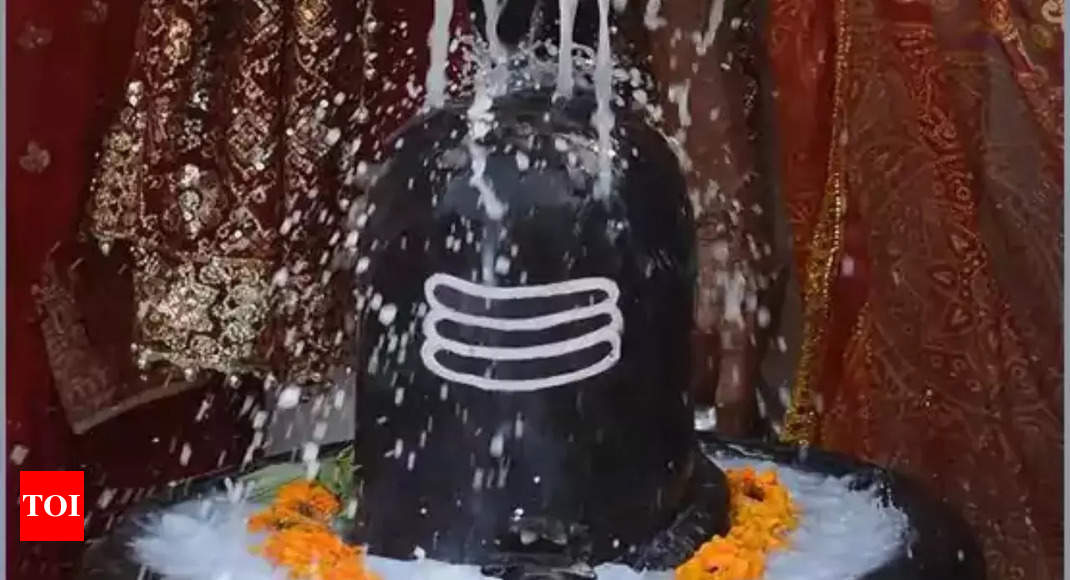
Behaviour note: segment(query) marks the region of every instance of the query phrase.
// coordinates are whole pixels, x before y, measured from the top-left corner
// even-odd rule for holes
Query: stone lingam
[[[363,499],[354,536],[374,554],[403,558],[417,552],[446,561],[484,565],[486,572],[513,577],[609,561],[666,569],[687,558],[702,541],[729,528],[724,474],[697,451],[688,389],[695,267],[693,219],[680,164],[664,138],[639,115],[623,108],[610,112],[609,2],[587,3],[576,33],[597,49],[589,77],[573,78],[570,47],[577,4],[564,2],[558,66],[544,67],[533,51],[512,54],[502,46],[539,25],[523,18],[551,3],[517,2],[504,15],[476,7],[477,30],[486,31],[487,47],[470,102],[445,104],[414,120],[386,145],[392,156],[371,178],[368,196],[353,215],[358,230],[356,295],[359,307],[357,461],[363,468]],[[546,18],[541,31],[552,35],[553,18]]]
[[[758,467],[781,473],[799,507],[799,529],[765,567],[765,580],[971,579],[984,577],[977,547],[956,516],[908,481],[886,470],[823,452],[755,442],[728,442],[696,433],[688,394],[695,263],[692,217],[679,162],[663,136],[626,107],[611,108],[607,0],[599,1],[594,74],[573,84],[568,58],[558,67],[531,64],[519,75],[490,34],[490,66],[477,76],[473,98],[460,104],[444,99],[442,77],[428,82],[430,108],[387,141],[388,159],[373,169],[361,168],[368,194],[352,205],[348,237],[357,333],[351,364],[357,375],[357,419],[353,457],[356,486],[350,514],[323,524],[323,531],[367,547],[369,569],[387,580],[491,577],[505,580],[561,578],[667,579],[704,541],[730,531],[728,486],[722,467]],[[245,524],[266,502],[254,493],[265,478],[303,479],[306,467],[287,456],[263,459],[251,475],[223,474],[170,487],[167,496],[141,503],[105,540],[90,547],[80,574],[83,578],[269,579],[287,575],[258,555],[264,540]],[[432,56],[444,61],[445,16],[432,32]],[[322,449],[309,463],[327,462],[333,451]]]
[[[617,116],[611,186],[599,192],[597,136],[589,121],[596,104],[592,94],[553,104],[551,91],[525,91],[497,100],[492,111],[494,125],[480,140],[481,152],[472,152],[465,108],[447,107],[419,119],[395,137],[396,151],[377,176],[361,212],[355,216],[360,226],[357,296],[363,313],[359,334],[357,460],[365,477],[357,537],[383,556],[407,557],[417,551],[448,561],[489,564],[500,558],[571,564],[619,560],[646,566],[684,558],[703,540],[727,529],[727,501],[721,471],[698,456],[687,389],[694,269],[692,218],[683,179],[671,150],[658,133],[625,114]],[[686,513],[691,535],[668,544],[650,541]]]

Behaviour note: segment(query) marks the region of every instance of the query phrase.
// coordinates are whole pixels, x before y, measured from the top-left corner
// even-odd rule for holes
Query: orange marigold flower
[[[297,481],[281,487],[272,504],[249,519],[247,526],[251,532],[267,531],[269,536],[255,551],[274,565],[288,568],[292,580],[378,580],[377,576],[365,569],[363,548],[349,545],[330,529],[330,519],[339,512],[340,502],[330,491],[316,483],[307,481]]]
[[[326,527],[295,527],[279,531],[270,535],[261,549],[261,554],[274,564],[288,568],[292,579],[339,580],[377,580],[377,576],[367,571],[364,565],[364,552],[362,548],[348,545]]]
[[[716,536],[701,546],[691,558],[676,570],[676,580],[757,580],[764,574],[766,554],[771,550],[786,545],[786,534],[797,526],[797,510],[786,488],[781,484],[772,470],[758,474],[750,467],[744,469],[726,470],[729,492],[730,529],[726,537]]]
[[[325,521],[337,514],[340,508],[340,502],[331,492],[321,485],[315,482],[303,480],[298,480],[285,485],[279,489],[274,505],[284,510],[295,511],[311,517]]]
[[[298,526],[311,526],[327,524],[340,508],[340,502],[329,490],[314,482],[300,480],[285,485],[280,488],[274,501],[269,507],[252,516],[247,525],[249,530],[255,532]]]

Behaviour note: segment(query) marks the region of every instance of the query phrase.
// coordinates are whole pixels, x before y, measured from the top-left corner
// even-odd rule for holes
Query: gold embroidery
[[[189,22],[179,16],[173,11],[169,11],[167,19],[167,41],[162,52],[172,61],[172,66],[180,66],[186,63],[190,57],[191,47],[190,45],[191,27]]]
[[[145,125],[144,114],[138,107],[143,94],[143,86],[140,81],[130,82],[126,90],[127,106],[121,111],[115,128],[105,137],[93,186],[94,194],[90,201],[89,213],[92,232],[100,239],[108,241],[120,238],[127,238],[134,235],[140,213],[141,199],[139,186],[142,174],[144,143],[141,135]]]
[[[204,368],[228,372],[261,372],[279,364],[290,379],[316,375],[339,350],[329,315],[333,302],[325,258],[338,204],[327,196],[338,193],[337,175],[326,161],[329,128],[336,114],[330,105],[340,81],[332,78],[340,55],[332,5],[328,0],[254,0],[233,4],[212,0],[147,0],[143,9],[126,103],[104,141],[89,208],[89,229],[106,247],[118,240],[129,242],[136,260],[134,275],[138,315],[135,350],[142,364],[164,361],[193,370]],[[285,275],[276,294],[271,282],[280,266]],[[234,33],[219,37],[221,26]],[[296,335],[297,339],[279,340],[281,335]],[[280,352],[294,360],[280,360]]]
[[[164,216],[164,224],[168,231],[182,234],[191,239],[196,239],[203,230],[215,228],[223,220],[223,208],[224,198],[218,178],[214,171],[208,170],[203,171],[195,165],[187,164],[172,179],[177,182],[178,197],[168,208]]]
[[[1032,24],[1029,28],[1031,38],[1036,46],[1045,50],[1049,50],[1055,47],[1056,35],[1050,30],[1048,26],[1040,24]]]
[[[61,283],[54,262],[49,259],[45,265],[41,282],[33,289],[38,308],[43,315],[40,324],[51,366],[54,370],[58,393],[69,420],[77,433],[84,430],[86,422],[94,411],[106,407],[113,397],[116,386],[110,379],[106,370],[92,359],[89,339],[79,318],[75,298]]]
[[[228,372],[264,370],[255,348],[263,330],[269,289],[268,263],[260,260],[213,258],[202,259],[194,256],[168,256],[157,250],[140,247],[135,249],[135,286],[140,332],[137,343],[137,355],[141,365],[163,360],[188,368],[200,369],[204,368]]]
[[[1064,4],[1063,0],[1046,0],[1041,7],[1041,14],[1047,23],[1058,26],[1061,30],[1063,22],[1063,18]]]
[[[108,5],[102,0],[90,0],[89,5],[83,9],[82,15],[87,22],[95,24],[101,24],[107,19],[108,11]]]
[[[30,141],[27,146],[26,153],[19,158],[19,165],[25,170],[32,173],[41,173],[51,164],[51,157],[50,152],[35,141]]]
[[[52,30],[37,27],[31,23],[27,23],[17,40],[19,46],[28,51],[48,45],[52,41],[53,35]]]
[[[791,401],[786,414],[782,438],[787,441],[803,445],[815,443],[819,414],[814,395],[824,362],[825,332],[829,317],[829,294],[835,268],[840,256],[843,222],[846,210],[845,181],[845,148],[847,144],[845,109],[847,88],[844,84],[849,63],[850,39],[846,25],[848,14],[848,0],[837,0],[837,46],[835,68],[833,115],[833,129],[831,134],[826,188],[817,223],[812,235],[807,266],[807,276],[804,289],[803,340]]]
[[[303,0],[297,3],[296,14],[297,29],[302,39],[301,43],[314,44],[320,41],[323,36],[333,36],[334,32],[332,25],[323,26],[329,15],[326,0]]]
[[[299,0],[294,6],[297,33],[287,46],[287,56],[294,67],[294,74],[288,87],[287,148],[283,162],[286,214],[284,223],[290,226],[283,238],[283,267],[288,274],[276,297],[281,325],[286,328],[303,329],[299,336],[282,344],[289,357],[290,371],[298,375],[319,376],[323,370],[316,362],[329,357],[336,349],[330,311],[332,307],[330,277],[324,274],[328,258],[326,239],[337,223],[311,216],[331,216],[336,205],[326,198],[328,183],[322,177],[325,156],[330,147],[327,124],[340,116],[330,107],[331,92],[330,73],[336,66],[338,51],[322,51],[321,44],[337,35],[332,12],[324,0]]]
[[[97,425],[134,407],[199,386],[197,382],[186,381],[167,372],[147,375],[142,379],[151,381],[152,387],[126,381],[102,359],[92,343],[73,289],[77,281],[77,262],[64,269],[57,268],[57,261],[51,257],[45,262],[40,283],[32,288],[36,304],[41,315],[40,326],[57,391],[69,423],[75,434],[82,434]]]

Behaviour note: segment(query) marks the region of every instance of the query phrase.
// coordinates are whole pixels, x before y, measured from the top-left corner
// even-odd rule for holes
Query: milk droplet
[[[265,411],[257,411],[253,416],[252,424],[254,429],[259,429],[263,427],[266,423],[269,414]]]
[[[496,258],[494,268],[496,273],[500,275],[504,275],[508,273],[510,268],[511,262],[508,257],[501,255]]]
[[[356,268],[356,273],[359,274],[363,273],[367,271],[370,265],[370,259],[366,256],[360,258],[357,263]]]
[[[302,452],[302,462],[309,463],[318,459],[319,446],[313,442],[306,442],[303,447]]]
[[[113,488],[107,488],[100,493],[99,497],[98,495],[97,505],[101,510],[107,509],[111,502],[117,492],[117,490]]]
[[[521,151],[517,151],[515,155],[517,167],[522,172],[527,171],[530,166],[530,159],[525,153]]]
[[[293,386],[289,386],[282,390],[277,401],[277,406],[281,409],[288,409],[296,407],[300,400],[301,391],[299,387]]]
[[[289,273],[286,268],[282,268],[275,272],[272,281],[273,285],[277,287],[282,287],[286,285],[289,277]]]
[[[386,304],[381,307],[378,318],[381,324],[388,327],[395,320],[397,312],[397,307],[393,304]]]
[[[342,132],[337,128],[331,128],[327,133],[325,137],[325,141],[328,146],[334,146],[340,138]]]
[[[501,457],[504,451],[504,437],[499,433],[492,437],[490,443],[489,452],[491,456],[496,458]]]
[[[854,275],[855,269],[855,260],[850,256],[844,255],[841,261],[841,273],[843,277],[850,277]]]
[[[22,445],[17,444],[14,445],[10,454],[10,459],[13,464],[18,465],[22,465],[29,453],[29,449]]]
[[[764,307],[758,308],[757,317],[757,321],[760,328],[766,328],[769,326],[771,317],[769,310]]]

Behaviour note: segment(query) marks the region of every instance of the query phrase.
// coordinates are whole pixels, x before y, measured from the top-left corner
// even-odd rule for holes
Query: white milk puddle
[[[726,468],[751,466],[758,470],[775,468],[801,511],[799,527],[792,533],[790,547],[773,552],[768,559],[765,580],[843,580],[858,577],[886,562],[900,550],[908,524],[906,516],[896,508],[883,506],[875,490],[852,491],[848,487],[850,480],[812,474],[772,464],[741,459],[718,459],[717,463]],[[137,562],[171,580],[273,580],[286,578],[285,571],[272,569],[264,560],[250,553],[250,548],[263,540],[263,535],[247,533],[245,519],[262,506],[245,502],[232,503],[222,496],[215,500],[196,500],[177,505],[154,517],[143,534],[132,543]],[[447,564],[430,560],[403,561],[370,556],[367,566],[386,580],[481,580],[478,567]],[[669,580],[673,575],[671,571],[648,571],[640,573],[621,565],[603,565],[596,568],[599,580]]]

